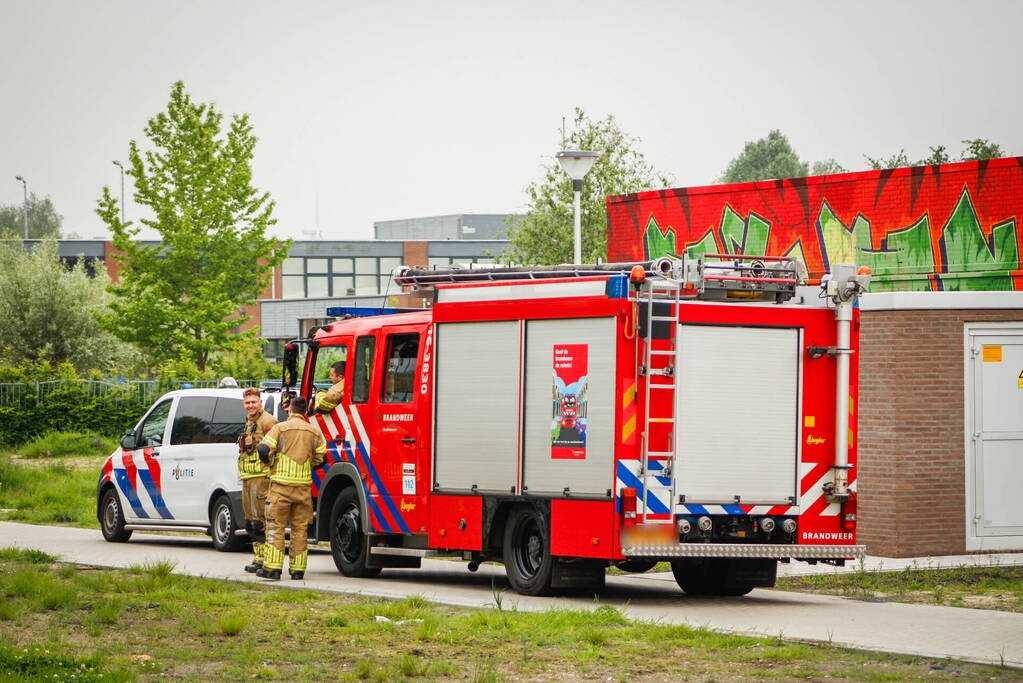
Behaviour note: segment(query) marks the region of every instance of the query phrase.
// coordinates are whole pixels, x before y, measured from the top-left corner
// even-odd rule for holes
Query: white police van
[[[97,516],[104,538],[111,542],[126,542],[135,530],[198,531],[211,536],[215,549],[222,551],[236,551],[247,541],[237,466],[237,440],[246,422],[241,388],[219,388],[215,389],[183,389],[170,392],[158,399],[136,426],[122,437],[121,447],[104,462],[97,487]],[[265,410],[279,419],[284,417],[279,393],[263,392],[261,396]]]

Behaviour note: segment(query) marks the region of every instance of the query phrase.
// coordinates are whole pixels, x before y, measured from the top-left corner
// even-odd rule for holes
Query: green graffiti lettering
[[[990,243],[986,241],[968,190],[965,186],[958,203],[943,228],[941,240],[941,249],[943,257],[943,273],[940,277],[944,291],[968,291],[1013,290],[1013,281],[1010,272],[1017,267],[1019,257],[1014,218],[992,227]],[[972,273],[985,273],[978,277]]]
[[[676,234],[674,228],[669,227],[663,234],[655,220],[651,215],[645,231],[646,251],[647,255],[650,260],[659,258],[663,256],[672,257],[677,257],[676,244]]]

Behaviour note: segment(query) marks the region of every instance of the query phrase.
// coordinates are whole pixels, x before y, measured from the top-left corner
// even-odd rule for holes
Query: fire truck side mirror
[[[284,349],[283,362],[283,370],[282,385],[286,387],[295,385],[298,371],[297,369],[298,351],[298,346],[295,344],[287,344]]]

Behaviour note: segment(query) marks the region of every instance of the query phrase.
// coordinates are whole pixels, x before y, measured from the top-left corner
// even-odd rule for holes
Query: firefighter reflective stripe
[[[263,562],[264,568],[271,570],[275,569],[279,570],[283,569],[284,553],[282,549],[278,549],[275,545],[268,543],[264,545],[264,553]],[[280,533],[284,533],[282,529]]]
[[[300,571],[305,571],[307,567],[308,550],[304,550],[296,556],[289,558],[289,568],[291,572]]]
[[[259,459],[258,454],[254,450],[253,453],[246,453],[239,461],[239,473],[242,480],[258,477],[262,477],[267,475],[267,470],[263,464]]]
[[[316,394],[314,409],[323,412],[328,412],[336,407],[337,403],[329,400],[327,391],[321,391]]]
[[[270,481],[274,482],[297,485],[302,484],[311,485],[312,481],[311,472],[311,461],[309,460],[301,464],[297,463],[285,454],[278,456],[273,471],[270,476]]]

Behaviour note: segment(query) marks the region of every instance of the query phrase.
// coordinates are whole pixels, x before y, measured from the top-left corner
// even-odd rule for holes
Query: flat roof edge
[[[1019,309],[1023,316],[1023,291],[1000,292],[995,291],[983,292],[890,292],[868,293],[860,296],[860,308],[864,311],[928,310],[969,310],[992,309]]]

